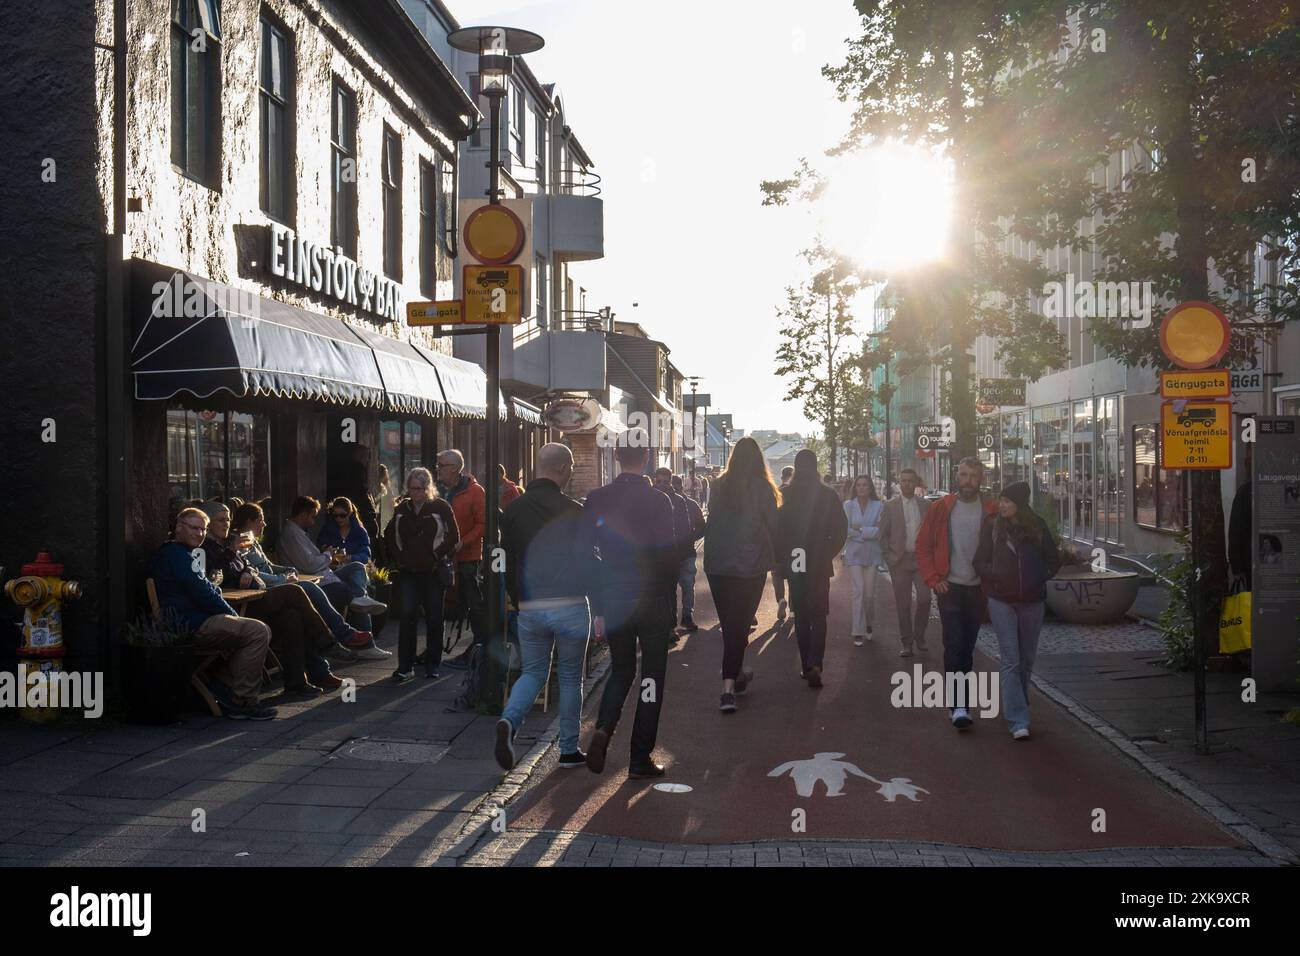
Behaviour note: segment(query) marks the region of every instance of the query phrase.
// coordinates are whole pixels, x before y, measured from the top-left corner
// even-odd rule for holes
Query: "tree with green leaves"
[[[1150,282],[1159,305],[1144,329],[1123,316],[1090,316],[1092,338],[1127,367],[1173,368],[1159,345],[1159,321],[1172,305],[1191,300],[1215,302],[1231,317],[1237,351],[1300,314],[1300,5],[1259,0],[1128,0],[1082,7],[1063,1],[1044,5],[1039,56],[1016,60],[988,114],[993,123],[1018,132],[1014,139],[981,138],[979,157],[985,218],[1001,214],[1010,233],[1043,249],[1065,247],[1074,255],[1097,252],[1097,282]],[[1228,583],[1220,471],[1193,472],[1190,503],[1198,582],[1193,588],[1196,631],[1208,644],[1217,632],[1217,610]],[[1258,281],[1261,263],[1274,263],[1265,281]],[[1118,154],[1133,158],[1119,170]]]
[[[851,307],[852,298],[860,290],[856,276],[824,248],[817,246],[805,253],[805,260],[818,268],[811,278],[796,287],[787,287],[787,303],[779,310],[781,340],[776,353],[776,375],[791,379],[785,401],[802,401],[805,417],[822,426],[832,468],[838,463],[846,416],[845,401],[861,401],[861,387],[855,387],[854,376],[856,368],[852,360],[857,335]]]

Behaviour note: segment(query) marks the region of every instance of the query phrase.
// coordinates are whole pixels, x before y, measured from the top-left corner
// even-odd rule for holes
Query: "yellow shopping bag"
[[[1220,615],[1219,636],[1219,651],[1224,654],[1233,654],[1251,650],[1251,591],[1235,591],[1224,598]]]

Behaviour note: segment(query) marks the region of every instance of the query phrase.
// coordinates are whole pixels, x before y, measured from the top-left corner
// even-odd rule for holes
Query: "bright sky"
[[[462,26],[493,23],[532,30],[544,36],[547,47],[527,59],[541,82],[556,82],[566,101],[566,116],[600,172],[605,203],[605,260],[578,264],[574,271],[588,291],[589,308],[610,304],[620,319],[636,321],[670,348],[672,361],[686,375],[701,375],[700,391],[712,394],[716,411],[733,413],[736,428],[810,432],[798,402],[783,402],[786,387],[774,374],[778,329],[776,310],[806,267],[796,254],[810,243],[814,227],[807,211],[761,207],[760,180],[788,177],[802,155],[817,165],[847,126],[849,107],[838,102],[820,67],[843,60],[845,39],[855,34],[859,20],[850,0],[806,0],[802,4],[764,0],[667,0],[642,4],[625,0],[447,0]]]

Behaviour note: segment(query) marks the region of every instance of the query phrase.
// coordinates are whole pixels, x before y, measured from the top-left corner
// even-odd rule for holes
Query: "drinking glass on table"
[[[221,587],[224,580],[224,572],[220,569],[218,569],[212,573],[212,582],[217,588]]]

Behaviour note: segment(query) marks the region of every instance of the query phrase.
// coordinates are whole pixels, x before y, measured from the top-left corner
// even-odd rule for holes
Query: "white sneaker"
[[[359,612],[370,614],[381,614],[387,611],[388,607],[386,604],[375,600],[366,595],[360,597],[354,598],[350,604],[350,608]]]
[[[788,605],[786,600],[783,599],[778,602],[777,617],[777,621],[784,621],[787,616],[787,609]]]
[[[865,641],[863,636],[859,635],[853,635],[853,642],[855,646],[860,647],[864,646]]]
[[[392,657],[392,652],[378,647],[375,643],[372,642],[364,648],[356,648],[356,652],[358,660],[382,660]]]
[[[966,708],[955,708],[952,712],[951,718],[953,725],[959,729],[964,729],[971,726],[972,720]]]
[[[872,632],[872,628],[868,627],[866,636],[865,637],[866,641],[870,642],[873,638]]]
[[[1012,734],[1014,740],[1027,740],[1030,736],[1029,728],[1022,728],[1015,730]]]

